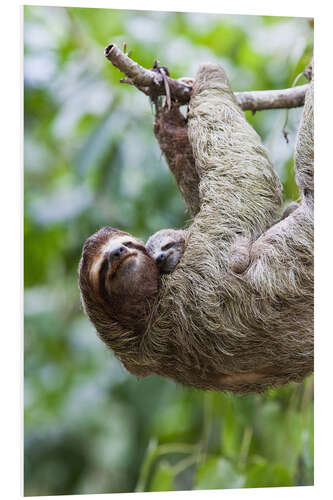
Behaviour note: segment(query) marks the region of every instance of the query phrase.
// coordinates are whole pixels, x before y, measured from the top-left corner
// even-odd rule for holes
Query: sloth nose
[[[127,252],[127,248],[123,245],[120,245],[115,248],[109,251],[109,260],[118,259]]]
[[[157,256],[156,261],[157,264],[163,262],[166,258],[166,254],[163,252],[162,252]]]

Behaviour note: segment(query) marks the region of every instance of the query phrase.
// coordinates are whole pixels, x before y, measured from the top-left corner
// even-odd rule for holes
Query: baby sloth
[[[163,229],[152,235],[148,240],[146,244],[146,248],[148,253],[154,260],[161,274],[168,274],[173,272],[184,252],[185,240],[185,231],[181,230],[167,229]]]

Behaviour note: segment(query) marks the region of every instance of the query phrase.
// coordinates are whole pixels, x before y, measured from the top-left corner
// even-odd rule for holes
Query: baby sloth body
[[[161,274],[168,274],[173,272],[184,252],[185,231],[181,230],[167,229],[163,229],[152,235],[148,240],[146,244],[146,248],[148,253],[154,260]]]

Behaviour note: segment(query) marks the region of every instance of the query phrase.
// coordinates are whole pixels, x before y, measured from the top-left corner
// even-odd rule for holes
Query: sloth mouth
[[[119,259],[112,263],[112,267],[111,265],[112,270],[111,274],[111,278],[113,277],[127,260],[137,256],[137,252],[129,252],[127,253]]]
[[[108,258],[105,258],[99,272],[99,289],[102,299],[109,300],[110,296],[110,292],[112,292],[112,285],[109,284],[116,277],[119,270],[123,266],[124,262],[134,258],[137,256],[137,252],[131,252],[129,251],[120,258],[115,260],[114,262],[110,262]],[[111,291],[109,290],[111,285]]]

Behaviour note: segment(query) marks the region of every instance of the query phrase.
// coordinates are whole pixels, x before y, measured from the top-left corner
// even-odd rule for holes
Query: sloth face
[[[85,292],[89,294],[89,298],[101,301],[112,308],[116,313],[128,309],[135,303],[136,307],[156,294],[158,285],[158,270],[153,260],[149,255],[143,243],[129,234],[106,226],[89,238],[84,245],[79,273],[79,281],[84,301]],[[132,314],[129,309],[128,314]]]
[[[99,256],[92,267],[90,274],[93,281],[98,283],[101,296],[105,297],[109,297],[115,294],[122,295],[130,295],[137,293],[139,286],[144,286],[145,274],[151,268],[151,261],[143,244],[138,239],[125,235],[116,237],[110,238],[102,248]]]
[[[165,230],[161,230],[151,236],[147,242],[146,247],[149,254],[154,260],[161,274],[167,274],[173,272],[184,252],[184,231],[180,230],[166,229]]]

